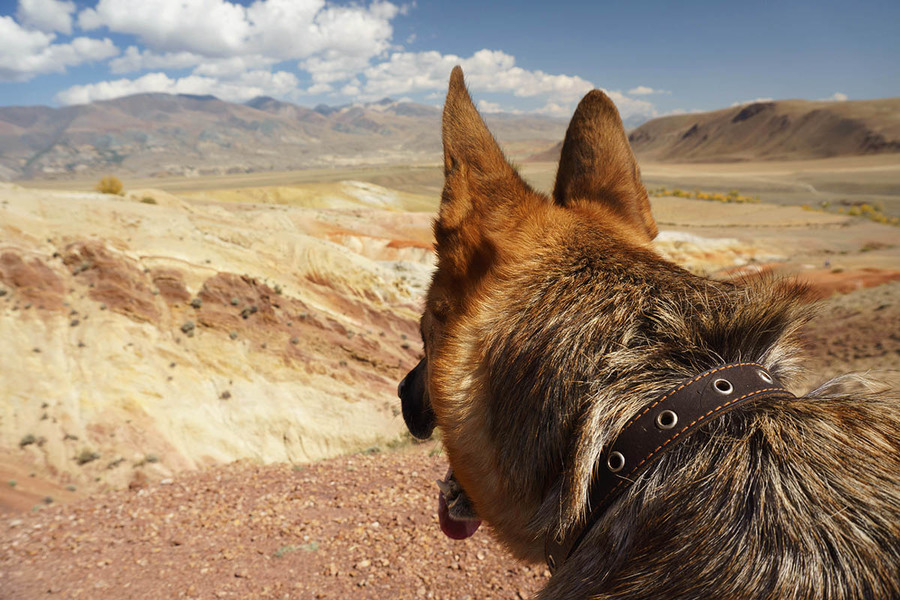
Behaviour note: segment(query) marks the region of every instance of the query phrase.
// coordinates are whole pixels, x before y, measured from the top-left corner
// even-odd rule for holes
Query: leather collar
[[[588,515],[584,522],[569,530],[560,538],[549,535],[545,547],[546,561],[551,571],[555,570],[577,547],[590,529],[602,516],[608,507],[644,472],[666,451],[674,447],[701,426],[752,399],[775,396],[794,396],[789,391],[779,385],[765,367],[755,362],[739,362],[725,365],[709,370],[683,382],[646,406],[627,423],[614,442],[605,449],[596,467],[589,491]]]

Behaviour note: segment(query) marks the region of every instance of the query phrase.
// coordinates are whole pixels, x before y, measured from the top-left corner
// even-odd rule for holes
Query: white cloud
[[[362,56],[344,55],[336,51],[329,51],[321,55],[312,57],[300,63],[299,66],[311,74],[314,84],[328,84],[349,79],[354,77],[369,65],[369,57]]]
[[[83,10],[78,17],[79,25],[87,31],[106,26],[110,31],[135,35],[153,49],[171,52],[187,51],[210,56],[228,56],[240,51],[250,27],[245,18],[246,11],[242,6],[216,0],[155,0],[151,2],[144,0],[100,0],[95,7]]]
[[[631,95],[644,95],[659,94],[670,95],[671,91],[656,89],[646,86],[638,86],[627,91],[627,93]]]
[[[390,22],[399,12],[396,6],[386,2],[375,2],[367,6],[352,5],[346,7],[326,5],[325,0],[258,0],[247,7],[223,0],[100,0],[96,7],[83,10],[79,15],[79,23],[86,31],[104,27],[116,32],[135,35],[150,49],[160,54],[186,52],[207,57],[231,57],[259,54],[276,60],[303,59],[332,50],[341,56],[352,56],[366,60],[388,49],[393,32]]]
[[[503,52],[484,49],[467,58],[431,51],[414,53],[402,52],[393,53],[388,60],[367,68],[364,72],[366,82],[363,92],[369,98],[378,98],[386,96],[435,90],[444,88],[449,74],[454,65],[460,64],[465,71],[467,84],[474,91],[508,93],[521,97],[546,95],[568,100],[579,98],[593,87],[591,83],[577,76],[553,75],[538,71],[529,71],[516,66],[514,57]]]
[[[252,71],[267,70],[277,61],[273,59],[257,55],[244,56],[219,59],[209,59],[204,61],[194,69],[193,74],[197,75],[213,77],[221,79],[240,79],[244,74]]]
[[[621,92],[613,90],[604,90],[607,95],[611,98],[616,105],[623,120],[638,118],[652,118],[657,116],[658,112],[653,104],[645,100],[630,98]]]
[[[389,48],[393,32],[390,22],[398,13],[397,7],[387,2],[375,2],[368,7],[356,6],[342,7],[330,6],[319,11],[310,19],[303,15],[291,20],[280,18],[275,9],[275,4],[298,5],[304,3],[294,0],[268,0],[252,5],[248,10],[252,17],[254,7],[260,6],[259,14],[267,18],[257,17],[253,19],[254,33],[251,42],[267,55],[287,58],[303,58],[322,53],[330,53],[334,56],[353,57],[362,60],[378,56]],[[298,30],[304,32],[298,36]]]
[[[557,103],[552,101],[535,111],[535,113],[558,118],[569,118],[574,112],[574,103]]]
[[[291,73],[281,71],[273,73],[261,70],[246,72],[233,81],[221,81],[214,78],[194,75],[178,79],[174,79],[161,72],[148,74],[136,79],[122,79],[91,84],[74,86],[57,94],[55,99],[64,105],[81,104],[102,100],[106,100],[133,94],[154,92],[158,93],[212,95],[224,100],[235,102],[244,102],[260,95],[284,96],[296,89],[299,80]]]
[[[72,15],[76,9],[74,2],[54,0],[19,0],[16,16],[21,24],[27,27],[45,32],[59,32],[67,34],[72,34]]]
[[[603,89],[603,91],[613,100],[623,121],[633,122],[646,120],[658,116],[658,112],[654,105],[648,101],[631,98],[619,91]],[[572,116],[577,104],[576,100],[559,102],[550,100],[542,107],[534,112],[548,116],[560,118],[568,118]]]
[[[110,64],[114,73],[188,68],[195,67],[192,75],[223,80],[233,80],[248,70],[270,69],[273,65],[286,60],[299,60],[298,66],[311,74],[313,84],[306,94],[332,93],[337,84],[355,78],[375,58],[389,50],[393,33],[391,21],[402,10],[389,2],[377,1],[367,5],[333,6],[322,0],[258,0],[246,7],[224,0],[100,0],[96,7],[83,10],[79,16],[79,24],[86,29],[105,27],[112,31],[137,36],[141,47],[130,46],[123,56]],[[351,91],[354,86],[345,83],[344,87]]]
[[[340,91],[342,95],[347,96],[353,97],[358,96],[361,92],[358,80],[353,82],[345,85]]]
[[[836,92],[831,96],[821,100],[828,101],[843,102],[848,100],[848,96],[845,94],[840,92]]]
[[[115,74],[121,74],[144,70],[175,69],[180,69],[193,67],[204,62],[204,57],[188,52],[177,52],[158,54],[148,50],[141,51],[135,46],[129,46],[122,55],[110,61],[110,71]]]
[[[477,106],[478,110],[482,113],[496,113],[503,112],[502,107],[497,103],[491,102],[483,99],[477,102]]]
[[[101,40],[83,37],[79,37],[66,44],[54,44],[55,34],[24,29],[10,17],[2,16],[0,20],[0,81],[26,81],[39,74],[64,72],[67,67],[79,65],[87,62],[103,60],[118,54],[118,50],[109,38]]]

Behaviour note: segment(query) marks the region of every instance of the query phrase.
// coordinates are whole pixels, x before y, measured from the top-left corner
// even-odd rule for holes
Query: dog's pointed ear
[[[507,160],[474,105],[466,88],[461,67],[457,66],[452,71],[442,119],[442,134],[445,182],[439,216],[439,220],[443,226],[452,228],[457,226],[475,209],[481,212],[494,208],[504,199],[513,197],[516,192],[524,191],[527,187]]]
[[[555,203],[567,207],[580,200],[601,204],[628,226],[642,239],[648,242],[657,236],[658,230],[651,213],[648,195],[641,181],[640,170],[627,138],[620,116],[612,100],[600,90],[593,90],[586,95],[579,104],[568,128],[562,150],[553,196]]]

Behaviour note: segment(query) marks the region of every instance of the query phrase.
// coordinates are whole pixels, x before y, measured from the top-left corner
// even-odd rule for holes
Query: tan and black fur
[[[790,387],[804,367],[799,332],[811,315],[805,289],[796,283],[775,280],[737,285],[695,276],[659,256],[649,245],[658,230],[616,107],[604,93],[594,90],[581,101],[568,129],[552,198],[532,190],[509,164],[474,107],[458,67],[452,72],[443,120],[445,186],[435,228],[438,262],[421,323],[426,358],[401,385],[404,414],[413,434],[426,438],[437,424],[456,478],[475,512],[514,555],[526,561],[542,561],[545,539],[584,519],[591,476],[603,449],[640,408],[683,380],[720,364],[747,360],[761,363],[780,381]],[[800,398],[759,399],[713,421],[664,456],[606,511],[571,557],[556,572],[538,598],[665,599],[900,599],[900,404],[894,395],[869,392],[853,378],[840,378]]]

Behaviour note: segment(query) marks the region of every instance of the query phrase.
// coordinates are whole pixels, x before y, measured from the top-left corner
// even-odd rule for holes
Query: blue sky
[[[0,105],[75,104],[140,92],[210,93],[235,102],[264,94],[305,105],[363,102],[388,96],[432,104],[441,102],[450,68],[460,62],[482,111],[507,110],[566,116],[586,91],[597,86],[610,92],[625,118],[635,121],[675,112],[720,108],[761,98],[854,99],[900,96],[900,1],[885,1],[679,2],[558,2],[527,6],[522,2],[443,1],[327,3],[323,0],[263,0],[236,2],[225,0],[0,0]]]

